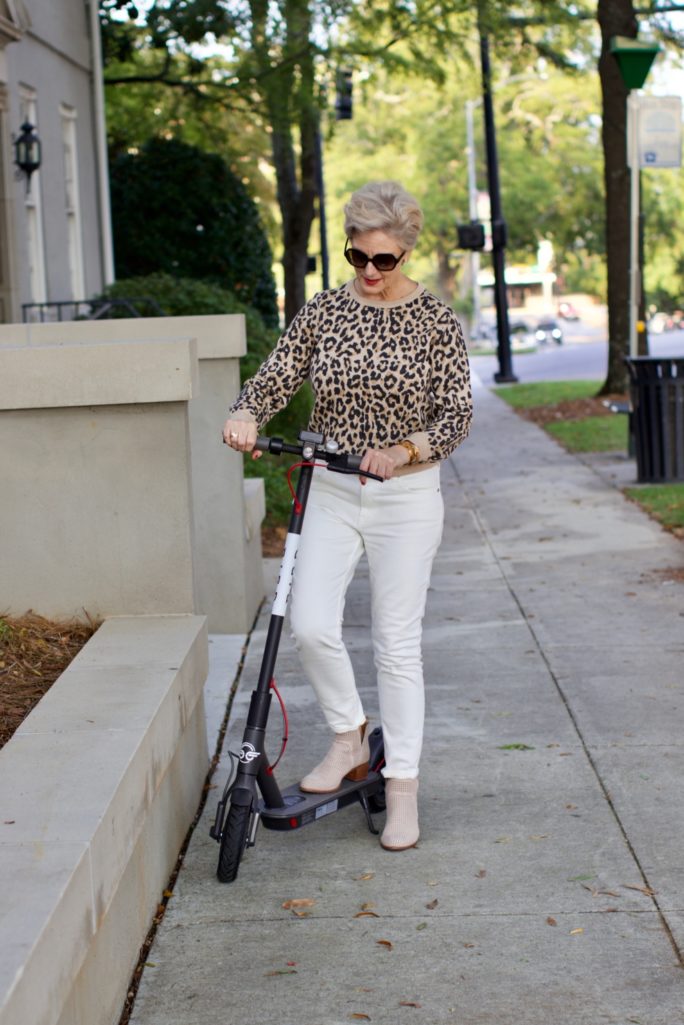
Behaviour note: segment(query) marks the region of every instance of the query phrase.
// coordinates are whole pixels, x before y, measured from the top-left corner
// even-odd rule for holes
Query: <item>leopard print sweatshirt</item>
[[[406,297],[386,302],[360,297],[352,280],[343,286],[316,294],[297,314],[257,373],[245,383],[230,412],[250,412],[261,429],[289,401],[306,379],[310,380],[316,397],[308,429],[336,439],[342,451],[362,453],[368,448],[385,448],[408,438],[419,448],[422,463],[437,462],[448,456],[468,435],[472,414],[469,366],[461,328],[453,311],[420,285]]]

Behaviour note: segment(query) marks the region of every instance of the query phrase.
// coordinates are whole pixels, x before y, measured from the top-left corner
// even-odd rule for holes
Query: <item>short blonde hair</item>
[[[423,215],[417,201],[399,184],[393,181],[370,182],[354,192],[344,208],[345,217],[344,228],[346,235],[350,238],[356,233],[362,233],[367,231],[380,230],[395,237],[404,249],[413,249],[423,224]]]

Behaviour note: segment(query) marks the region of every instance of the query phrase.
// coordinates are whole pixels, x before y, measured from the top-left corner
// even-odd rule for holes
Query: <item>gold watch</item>
[[[406,439],[398,442],[398,444],[406,449],[409,454],[409,466],[421,461],[421,456],[420,451],[416,445],[410,440]]]

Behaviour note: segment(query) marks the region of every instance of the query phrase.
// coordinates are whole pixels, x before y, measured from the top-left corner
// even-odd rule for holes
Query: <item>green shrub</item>
[[[235,293],[240,299],[260,312],[269,326],[276,327],[278,322],[275,285],[272,270],[272,255],[256,206],[243,185],[220,156],[208,153],[175,139],[152,138],[138,152],[121,154],[112,161],[110,169],[112,213],[117,277],[129,278],[161,271],[179,278],[187,277],[212,282]]]

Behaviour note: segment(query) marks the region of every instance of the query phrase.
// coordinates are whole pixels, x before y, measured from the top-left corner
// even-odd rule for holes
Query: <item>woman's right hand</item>
[[[223,429],[223,439],[225,444],[237,451],[246,452],[252,452],[253,458],[259,458],[263,453],[253,450],[258,434],[258,428],[255,420],[244,418],[238,415],[234,415],[225,422]]]

